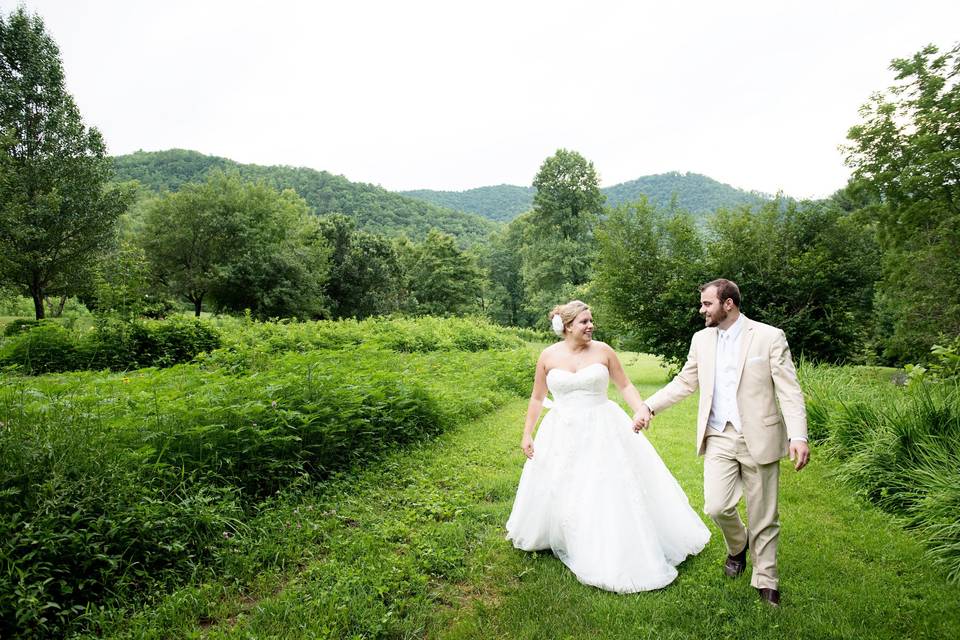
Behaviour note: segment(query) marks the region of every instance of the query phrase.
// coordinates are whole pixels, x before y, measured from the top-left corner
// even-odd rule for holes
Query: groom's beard
[[[728,317],[728,313],[723,309],[721,308],[712,314],[704,314],[706,327],[716,327]]]

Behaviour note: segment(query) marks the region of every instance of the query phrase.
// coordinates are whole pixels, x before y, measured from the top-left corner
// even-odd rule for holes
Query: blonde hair
[[[564,333],[567,327],[571,324],[578,315],[584,311],[590,310],[590,306],[579,300],[573,300],[561,305],[555,306],[550,312],[548,316],[552,322],[554,316],[559,315],[564,327]]]

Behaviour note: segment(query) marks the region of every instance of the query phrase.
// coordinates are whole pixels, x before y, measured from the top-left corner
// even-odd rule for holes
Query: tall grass
[[[229,344],[194,363],[120,374],[81,372],[34,377],[9,375],[0,382],[0,637],[53,636],[73,627],[78,617],[90,618],[101,606],[144,599],[225,565],[233,541],[246,535],[264,500],[298,483],[313,484],[352,466],[365,465],[391,449],[431,437],[459,421],[474,417],[528,391],[534,356],[513,336],[484,326],[469,340],[418,339],[423,344],[450,345],[448,351],[399,352],[398,346],[416,341],[409,336],[443,336],[448,332],[440,320],[376,326],[345,323],[278,325],[243,323],[234,332],[222,328]],[[478,350],[481,344],[501,350]]]
[[[944,568],[950,580],[960,583],[960,384],[956,381],[934,381],[897,387],[851,368],[801,367],[801,376],[807,396],[812,436],[821,441],[825,452],[840,462],[838,476],[866,499],[901,518],[904,525],[916,531],[928,545],[929,555]]]

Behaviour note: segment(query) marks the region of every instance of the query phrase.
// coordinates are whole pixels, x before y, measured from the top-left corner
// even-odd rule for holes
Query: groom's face
[[[701,292],[701,301],[700,314],[705,317],[705,327],[716,327],[727,318],[728,314],[724,307],[720,302],[717,287],[713,286],[705,289]]]

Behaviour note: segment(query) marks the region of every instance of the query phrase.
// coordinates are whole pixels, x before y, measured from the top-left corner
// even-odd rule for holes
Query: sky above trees
[[[456,190],[501,183],[529,185],[542,160],[560,147],[576,150],[595,163],[603,187],[666,170],[699,172],[741,188],[801,197],[824,196],[843,186],[850,174],[838,149],[870,94],[893,84],[890,59],[910,56],[930,42],[946,50],[956,42],[960,3],[937,0],[900,1],[717,2],[512,1],[459,2],[417,1],[294,2],[103,0],[98,1],[24,0],[27,10],[39,13],[61,50],[68,85],[86,122],[101,129],[112,154],[180,147],[251,163],[308,166],[397,190],[422,188]],[[0,0],[6,13],[19,4]]]

